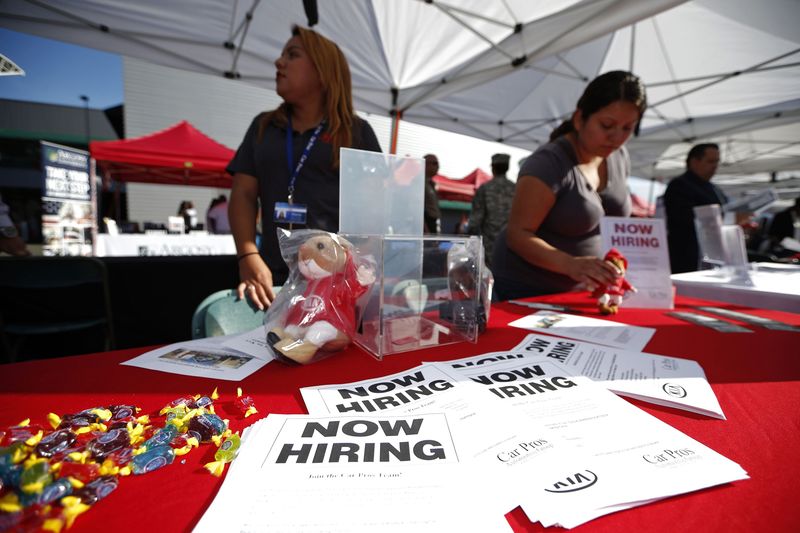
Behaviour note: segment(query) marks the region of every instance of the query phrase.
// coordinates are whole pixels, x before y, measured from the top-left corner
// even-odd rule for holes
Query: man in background
[[[664,200],[667,222],[667,230],[669,253],[672,273],[676,273],[696,271],[699,266],[699,256],[698,241],[694,223],[694,207],[713,204],[725,204],[727,200],[723,192],[711,182],[719,164],[720,158],[719,145],[712,143],[693,145],[687,156],[686,164],[687,168],[686,172],[670,181],[664,195]]]
[[[0,252],[6,253],[15,256],[27,256],[31,254],[27,248],[25,243],[20,236],[16,226],[14,224],[9,215],[9,207],[5,204],[0,195]]]
[[[769,227],[769,235],[774,245],[779,244],[784,238],[788,237],[800,241],[800,197],[797,197],[793,205],[775,215]]]
[[[438,157],[432,154],[428,154],[424,156],[425,162],[425,186],[424,209],[424,233],[429,234],[437,234],[441,233],[441,214],[438,203],[438,197],[432,179],[438,172],[439,166]]]
[[[478,188],[473,199],[468,228],[470,234],[483,236],[484,254],[486,265],[491,267],[491,259],[496,237],[500,230],[507,222],[514,196],[515,184],[505,176],[509,168],[510,156],[499,152],[491,157],[491,167],[493,178]]]

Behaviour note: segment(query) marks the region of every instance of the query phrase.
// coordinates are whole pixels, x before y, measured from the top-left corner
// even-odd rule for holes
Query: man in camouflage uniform
[[[514,195],[515,185],[506,176],[509,166],[510,156],[506,154],[496,154],[491,157],[492,180],[479,187],[473,199],[468,229],[470,234],[482,235],[485,252],[485,262],[490,268],[493,248],[496,237],[501,228],[507,223]]]

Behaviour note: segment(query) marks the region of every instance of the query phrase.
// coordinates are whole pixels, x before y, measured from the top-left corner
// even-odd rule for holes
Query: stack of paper
[[[399,373],[359,382],[301,388],[309,415],[272,415],[251,427],[243,437],[242,448],[219,493],[197,527],[197,531],[239,530],[300,531],[502,531],[510,529],[503,515],[520,505],[533,522],[571,528],[600,516],[676,495],[748,478],[741,466],[618,397],[615,393],[725,419],[701,367],[694,361],[639,352],[653,334],[647,327],[624,330],[624,325],[545,311],[518,321],[519,326],[573,338],[531,334],[512,349],[440,363],[426,363]]]
[[[486,487],[492,487],[492,494],[500,498],[500,509],[507,511],[520,504],[530,519],[549,526],[573,527],[599,516],[677,494],[748,478],[740,466],[623,400],[588,378],[571,375],[562,364],[524,359],[513,359],[488,365],[460,366],[430,363],[393,375],[363,382],[300,389],[310,413],[317,415],[340,413],[444,413],[451,427],[455,448],[462,460],[481,468],[484,481],[472,485],[472,490],[486,494]]]

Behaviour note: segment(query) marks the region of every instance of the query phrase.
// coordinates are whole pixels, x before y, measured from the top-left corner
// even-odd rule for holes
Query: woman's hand
[[[582,256],[571,258],[567,265],[566,274],[576,281],[584,283],[587,289],[591,291],[598,287],[612,284],[622,273],[612,263],[593,256]]]
[[[239,265],[239,272],[241,281],[237,287],[237,293],[239,298],[249,297],[254,304],[261,310],[263,310],[270,306],[275,297],[273,290],[273,279],[271,271],[262,259],[259,254],[252,254],[241,258]]]

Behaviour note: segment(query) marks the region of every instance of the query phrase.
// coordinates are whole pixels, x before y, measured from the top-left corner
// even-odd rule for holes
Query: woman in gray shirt
[[[632,209],[626,181],[630,170],[630,161],[624,144],[637,129],[646,106],[645,90],[639,78],[629,72],[613,71],[596,77],[586,88],[571,118],[560,125],[551,135],[549,143],[540,147],[525,162],[520,171],[508,224],[498,237],[493,256],[493,271],[497,296],[501,300],[569,291],[582,285],[589,290],[599,285],[612,283],[619,274],[615,267],[601,259],[599,223],[602,216],[629,216]]]

